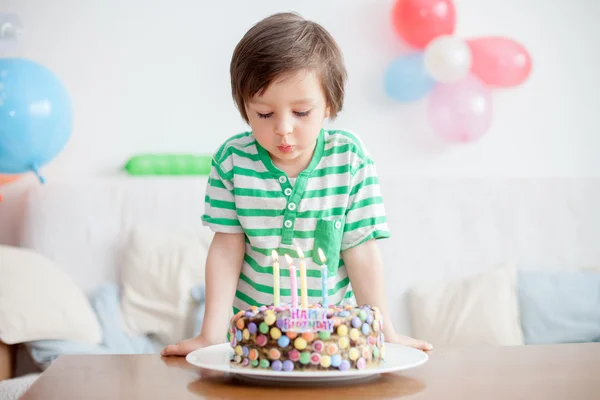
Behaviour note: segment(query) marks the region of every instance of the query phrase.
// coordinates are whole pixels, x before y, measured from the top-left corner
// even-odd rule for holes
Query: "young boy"
[[[298,266],[298,247],[303,251],[306,260],[309,303],[321,303],[321,263],[317,250],[321,248],[327,257],[329,304],[347,302],[379,306],[384,319],[384,334],[387,342],[400,343],[424,350],[432,350],[428,343],[399,335],[395,332],[386,302],[382,261],[375,239],[389,237],[384,208],[374,164],[359,140],[348,132],[323,130],[324,118],[335,118],[342,107],[346,74],[340,49],[327,31],[319,25],[292,13],[283,13],[270,16],[252,27],[237,45],[232,58],[230,71],[233,97],[243,118],[251,126],[251,131],[229,138],[215,154],[207,190],[204,223],[216,233],[209,249],[206,267],[206,308],[202,331],[199,336],[166,347],[161,355],[185,355],[198,348],[224,342],[232,304],[235,312],[249,307],[273,304],[272,250],[276,250],[280,257],[289,254]],[[286,261],[281,260],[281,302],[289,302],[289,272]]]

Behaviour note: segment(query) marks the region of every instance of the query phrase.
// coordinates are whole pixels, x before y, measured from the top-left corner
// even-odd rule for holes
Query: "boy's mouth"
[[[282,152],[283,153],[288,153],[292,151],[293,150],[293,146],[289,145],[285,144],[287,145],[281,145],[277,146],[278,150]]]

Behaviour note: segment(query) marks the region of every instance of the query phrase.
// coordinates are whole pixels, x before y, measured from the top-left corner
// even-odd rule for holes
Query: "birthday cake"
[[[229,333],[231,346],[233,350],[231,361],[235,366],[242,367],[271,369],[275,371],[345,371],[379,366],[384,360],[385,351],[382,319],[379,311],[376,307],[332,306],[325,308],[318,304],[314,304],[307,307],[294,307],[290,304],[277,306],[253,306],[234,315],[231,320]]]

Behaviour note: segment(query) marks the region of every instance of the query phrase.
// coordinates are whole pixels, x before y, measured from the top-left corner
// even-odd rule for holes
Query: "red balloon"
[[[518,85],[527,79],[531,71],[531,58],[528,52],[523,45],[513,40],[502,37],[485,37],[467,41],[472,53],[472,62],[471,71],[485,83],[490,86],[497,87],[510,87]]]
[[[394,29],[405,42],[412,47],[419,49],[424,49],[431,40],[441,35],[449,35],[454,32],[456,23],[456,12],[454,4],[452,0],[397,0],[392,11],[392,17]]]

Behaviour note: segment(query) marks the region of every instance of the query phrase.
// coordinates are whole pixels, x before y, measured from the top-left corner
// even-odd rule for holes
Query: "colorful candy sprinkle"
[[[286,334],[286,336],[293,340],[294,339],[298,336],[297,332],[289,331],[287,331]]]
[[[372,323],[374,319],[372,315],[373,314],[369,314],[367,317],[366,322],[368,324],[372,324]]]
[[[360,355],[360,353],[357,348],[352,348],[349,350],[348,357],[353,361],[354,361],[358,359]]]
[[[305,349],[307,345],[307,341],[303,338],[301,337],[299,337],[295,339],[294,343],[294,347],[299,350],[301,350]]]
[[[251,361],[251,366],[253,367],[257,367],[259,365],[259,361],[256,359]]]
[[[349,339],[346,337],[341,337],[338,341],[338,345],[340,349],[346,349],[349,345]]]
[[[250,334],[249,330],[247,328],[243,330],[242,334],[243,340],[249,340]]]
[[[278,327],[281,331],[283,329],[284,323],[283,319],[277,319],[276,323],[277,329]]]
[[[348,327],[345,325],[340,325],[337,329],[337,334],[340,336],[346,336],[348,333]]]
[[[276,318],[275,314],[267,314],[265,317],[264,322],[268,325],[270,326],[274,324],[276,320]]]
[[[258,359],[259,353],[257,349],[251,349],[249,352],[249,359],[253,361]]]
[[[361,330],[362,332],[365,336],[370,334],[371,331],[370,326],[369,324],[365,323],[362,326]]]
[[[373,350],[373,356],[374,358],[378,358],[380,354],[379,348],[375,347]]]
[[[277,360],[274,360],[271,366],[274,371],[281,371],[283,368],[283,363],[281,361]]]
[[[305,351],[300,354],[300,360],[299,358],[300,363],[305,365],[309,363],[311,359],[311,353]]]
[[[259,331],[264,334],[268,333],[269,331],[269,327],[265,322],[261,322],[259,326]]]
[[[242,340],[242,332],[240,330],[236,330],[236,336],[235,334],[236,339],[238,342]]]
[[[311,342],[314,338],[314,334],[311,332],[305,332],[303,333],[302,334],[302,338],[304,338],[307,342]]]
[[[256,334],[257,330],[257,327],[255,323],[253,322],[252,322],[248,324],[248,329],[251,334]]]
[[[354,328],[350,330],[350,339],[356,341],[360,338],[360,334],[358,330]]]
[[[242,349],[242,353],[244,357],[247,357],[249,353],[249,350],[247,346],[244,346]]]
[[[271,328],[270,333],[271,337],[276,340],[280,338],[282,335],[282,333],[280,329],[276,327],[272,327],[274,328]]]
[[[359,328],[362,324],[362,322],[360,318],[358,317],[353,317],[351,321],[351,325],[355,328]]]
[[[365,347],[362,352],[362,358],[369,360],[371,355],[371,353],[369,349]]]
[[[363,309],[362,308],[359,312],[358,317],[359,317],[361,321],[366,321],[367,317],[367,312]]]
[[[283,370],[287,372],[290,372],[294,370],[294,364],[292,361],[288,360],[287,360],[283,362]]]
[[[278,339],[278,343],[279,347],[284,348],[288,346],[290,342],[290,339],[286,336],[282,336]]]
[[[345,371],[349,370],[350,366],[350,362],[347,360],[342,360],[338,368],[339,368],[340,371]]]
[[[333,355],[337,353],[338,351],[338,346],[334,343],[329,343],[327,346],[327,352],[329,355]]]
[[[293,349],[288,352],[288,357],[291,361],[295,362],[299,360],[300,358],[300,353],[298,350],[294,349]]]
[[[239,355],[237,355],[234,357],[234,361],[237,363],[241,363],[242,359],[243,358]]]
[[[360,358],[357,362],[356,365],[357,369],[364,369],[366,366],[366,360],[364,358]]]
[[[330,356],[329,356],[326,355],[321,357],[321,365],[323,368],[327,368],[331,366],[332,362],[332,361]]]
[[[257,346],[262,347],[266,345],[268,340],[266,336],[261,334],[257,336],[256,341]]]
[[[248,358],[244,358],[242,363],[245,367],[249,365],[250,362]]]
[[[313,350],[317,352],[319,352],[323,351],[324,347],[324,343],[320,340],[316,340],[312,345]]]
[[[268,360],[266,359],[261,359],[259,364],[261,368],[268,368],[270,364]]]
[[[368,336],[367,340],[369,345],[371,346],[375,346],[376,345],[376,341],[375,337],[371,335],[372,336]]]
[[[342,360],[341,355],[337,354],[336,354],[331,357],[331,365],[336,368],[340,366]]]
[[[239,330],[243,330],[245,326],[245,324],[244,319],[241,318],[236,321],[236,326]]]
[[[321,362],[321,356],[319,353],[313,352],[310,357],[310,363],[314,365],[319,365]]]
[[[320,331],[319,334],[319,338],[322,340],[328,340],[330,337],[331,333],[328,331]]]
[[[272,348],[269,352],[269,358],[273,360],[276,360],[280,358],[281,357],[281,353],[278,349],[274,348]]]

